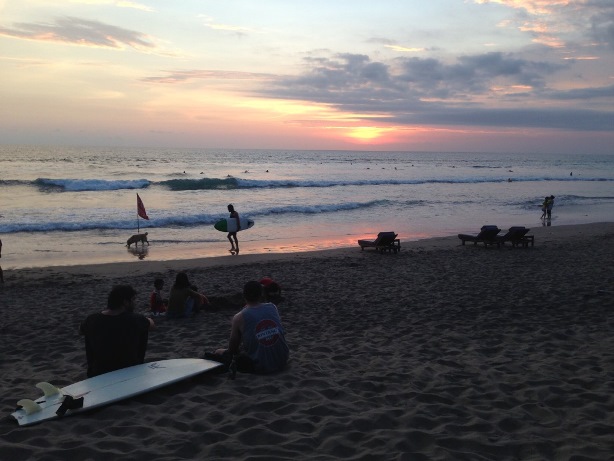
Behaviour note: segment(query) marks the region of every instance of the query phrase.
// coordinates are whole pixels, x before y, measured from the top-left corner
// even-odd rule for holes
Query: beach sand
[[[399,254],[382,254],[357,248],[308,253],[256,255],[195,260],[7,270],[1,293],[1,382],[0,455],[1,460],[78,460],[279,459],[510,460],[613,460],[614,448],[614,222],[585,225],[534,228],[535,248],[462,246],[456,236],[407,243]],[[37,381],[50,381],[61,387],[85,378],[84,344],[77,332],[80,321],[88,314],[103,308],[111,285],[130,282],[138,291],[138,311],[145,312],[154,277],[163,276],[167,294],[177,271],[183,270],[212,301],[214,309],[183,320],[156,319],[157,329],[151,333],[146,361],[197,356],[227,343],[230,318],[239,308],[243,282],[269,275],[282,285],[284,300],[279,305],[292,355],[287,371],[269,376],[238,374],[234,381],[226,375],[202,375],[110,406],[29,427],[21,427],[9,416],[20,398],[38,398]]]

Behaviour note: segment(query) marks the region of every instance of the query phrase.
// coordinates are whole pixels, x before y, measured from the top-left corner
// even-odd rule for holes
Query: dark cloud
[[[478,126],[512,127],[566,129],[585,131],[614,131],[614,112],[595,111],[576,109],[507,109],[467,108],[431,107],[418,114],[398,114],[394,117],[395,122],[416,124],[435,125]]]
[[[562,66],[548,63],[523,60],[500,53],[488,53],[481,55],[460,57],[454,64],[448,64],[433,58],[399,58],[391,65],[372,61],[366,55],[339,54],[334,59],[310,58],[306,61],[309,67],[307,71],[297,77],[282,78],[277,81],[275,88],[270,89],[273,94],[279,92],[286,97],[295,92],[300,94],[312,93],[317,89],[322,98],[336,97],[339,92],[350,93],[354,97],[361,93],[370,100],[373,91],[386,93],[394,98],[412,96],[423,98],[460,98],[487,93],[493,83],[529,86],[536,88],[545,88],[545,76],[559,70]]]
[[[591,89],[557,92],[548,89],[546,78],[558,71],[564,69],[564,65],[524,59],[505,53],[486,53],[477,55],[463,56],[451,64],[432,58],[400,58],[389,64],[371,61],[367,55],[340,54],[332,58],[310,58],[305,61],[307,69],[299,76],[277,78],[259,92],[268,97],[318,102],[336,107],[341,111],[386,116],[389,123],[432,124],[436,125],[534,127],[589,130],[614,130],[614,112],[578,110],[574,107],[544,110],[539,107],[543,99],[562,100],[612,96],[612,88]],[[492,87],[528,89],[508,95],[493,92]],[[511,107],[493,109],[489,106]]]
[[[614,98],[614,85],[610,85],[612,86],[589,88],[573,89],[571,90],[554,92],[548,92],[548,97],[552,99],[565,100],[583,100],[603,98]]]
[[[146,34],[95,21],[72,17],[56,18],[55,23],[17,23],[12,28],[0,27],[0,35],[16,38],[33,40],[61,42],[87,46],[95,46],[111,48],[120,48],[128,46],[138,49],[152,49],[156,46],[149,40]]]
[[[587,5],[597,11],[591,17],[591,33],[592,37],[602,44],[614,50],[614,3],[610,0],[597,0],[595,1],[589,1]]]

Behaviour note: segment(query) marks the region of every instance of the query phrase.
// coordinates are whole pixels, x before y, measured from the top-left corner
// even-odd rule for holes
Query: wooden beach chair
[[[473,242],[475,246],[479,243],[484,243],[485,246],[492,245],[497,245],[498,248],[502,244],[500,240],[497,239],[497,235],[501,230],[495,225],[483,225],[480,231],[477,235],[458,234],[458,238],[461,239],[462,245],[465,245],[465,242],[468,241]]]
[[[511,243],[513,247],[519,246],[528,247],[529,245],[534,246],[534,235],[525,235],[531,230],[522,226],[512,226],[505,235],[496,237],[503,245],[507,242]]]
[[[375,240],[358,240],[358,243],[362,251],[365,248],[375,248],[378,252],[382,253],[386,251],[391,252],[397,253],[401,250],[400,241],[401,240],[397,238],[397,234],[391,231],[387,232],[380,232]]]

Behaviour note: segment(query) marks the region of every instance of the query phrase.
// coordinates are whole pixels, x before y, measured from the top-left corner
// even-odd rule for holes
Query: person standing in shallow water
[[[549,201],[549,197],[545,197],[545,198],[542,204],[542,214],[540,218],[543,219],[547,218],[546,217],[547,209]]]
[[[230,213],[230,218],[236,219],[237,227],[237,231],[228,233],[227,237],[231,244],[230,252],[237,254],[239,253],[239,245],[237,236],[237,232],[241,229],[240,222],[240,218],[238,212],[234,210],[234,206],[230,203],[227,208]]]
[[[552,194],[549,198],[547,206],[547,219],[550,220],[551,218],[552,208],[553,208],[555,196],[553,195]]]

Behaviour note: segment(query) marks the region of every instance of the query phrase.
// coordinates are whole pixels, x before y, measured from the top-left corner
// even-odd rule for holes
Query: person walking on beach
[[[80,324],[79,333],[85,337],[85,347],[87,362],[87,378],[127,367],[144,363],[149,331],[155,328],[153,320],[133,312],[136,292],[130,285],[118,285],[113,287],[108,296],[107,309],[90,315]]]
[[[553,208],[554,202],[555,197],[552,194],[549,198],[547,205],[547,219],[550,220],[551,218],[551,213]]]
[[[249,281],[244,285],[243,295],[247,305],[233,317],[228,349],[218,349],[212,354],[206,353],[205,358],[222,362],[228,367],[234,360],[237,370],[242,372],[269,373],[284,369],[289,357],[289,349],[285,339],[285,334],[277,308],[274,304],[268,302],[262,303],[263,287],[259,281]]]
[[[239,254],[239,245],[237,237],[237,232],[241,229],[240,222],[240,218],[238,212],[234,208],[233,204],[229,204],[227,208],[230,213],[230,218],[236,219],[237,227],[237,231],[231,232],[228,233],[227,237],[231,244],[230,252],[234,254]]]

